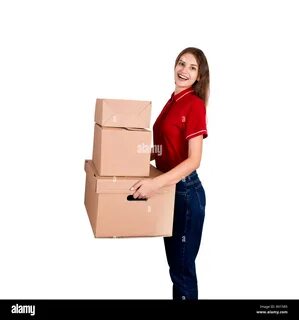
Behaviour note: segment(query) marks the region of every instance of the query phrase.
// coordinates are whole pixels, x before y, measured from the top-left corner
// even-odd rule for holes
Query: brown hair
[[[205,103],[207,105],[209,93],[210,78],[209,75],[209,68],[207,60],[205,55],[202,50],[199,49],[194,47],[188,47],[181,51],[177,57],[175,61],[175,67],[176,67],[182,55],[188,53],[192,54],[195,58],[198,64],[199,68],[198,73],[199,71],[199,80],[196,80],[192,87],[196,95],[202,99]]]

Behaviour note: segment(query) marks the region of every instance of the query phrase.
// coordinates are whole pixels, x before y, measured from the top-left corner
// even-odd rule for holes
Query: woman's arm
[[[203,135],[201,135],[190,139],[188,145],[188,158],[172,169],[168,172],[164,173],[159,176],[152,179],[142,180],[138,181],[130,190],[135,191],[133,195],[134,198],[142,198],[149,197],[153,194],[160,188],[170,185],[175,184],[182,179],[198,168],[200,165],[202,155]]]
[[[153,179],[160,187],[166,186],[170,185],[175,184],[195,170],[200,166],[201,159],[202,155],[203,135],[201,135],[190,139],[188,145],[188,158],[175,167],[169,171]]]

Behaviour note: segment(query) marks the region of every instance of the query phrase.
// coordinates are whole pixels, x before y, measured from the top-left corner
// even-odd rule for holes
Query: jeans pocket
[[[175,194],[181,196],[186,196],[186,191],[176,190]]]
[[[196,187],[195,190],[199,203],[200,207],[204,214],[206,203],[206,197],[204,188],[203,188],[201,184],[200,186]]]
[[[175,193],[176,195],[185,196],[186,194],[186,190],[187,192],[186,186],[181,182],[180,182],[176,185]]]

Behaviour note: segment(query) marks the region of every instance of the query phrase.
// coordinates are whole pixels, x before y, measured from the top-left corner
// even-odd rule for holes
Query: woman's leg
[[[164,240],[167,259],[169,266],[171,279],[173,283],[173,299],[198,299],[197,281],[195,261],[200,245],[204,219],[205,211],[205,194],[200,182],[194,185],[185,187],[184,191],[181,185],[177,188],[175,200],[174,222],[173,227],[173,233],[172,237],[165,237]]]

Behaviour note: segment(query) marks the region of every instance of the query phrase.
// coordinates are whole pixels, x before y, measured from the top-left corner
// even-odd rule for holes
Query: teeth
[[[179,78],[186,80],[188,80],[188,78],[180,74],[178,74]]]

